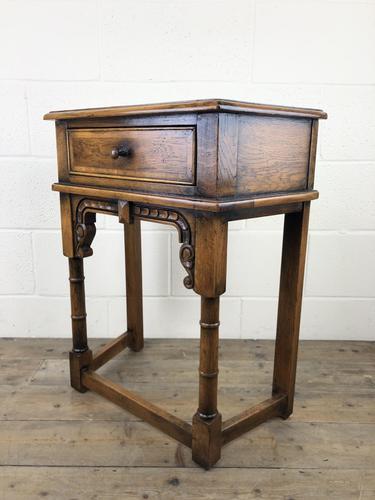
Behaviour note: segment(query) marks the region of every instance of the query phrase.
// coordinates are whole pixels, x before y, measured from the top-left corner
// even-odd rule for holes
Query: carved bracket
[[[146,220],[155,220],[162,223],[172,224],[176,227],[179,235],[179,242],[182,243],[179,254],[181,263],[187,273],[187,275],[183,281],[185,287],[189,289],[193,288],[194,284],[194,261],[195,255],[194,248],[192,244],[192,239],[190,227],[186,219],[178,212],[163,208],[158,208],[135,204],[134,203],[132,211],[133,215]]]
[[[153,220],[162,223],[174,225],[177,229],[181,245],[179,255],[181,263],[187,273],[183,282],[185,287],[191,289],[194,285],[194,261],[195,255],[194,248],[192,244],[192,236],[190,227],[186,219],[178,212],[164,208],[159,208],[138,204],[129,204],[123,201],[84,199],[77,205],[75,230],[76,242],[76,252],[78,256],[83,257],[91,256],[93,252],[91,246],[93,240],[96,232],[95,221],[96,223],[96,213],[103,213],[113,215],[118,215],[120,222],[131,222],[132,217],[136,217],[146,220]]]
[[[102,213],[114,215],[117,215],[118,211],[118,207],[117,202],[113,201],[101,200],[84,199],[77,205],[75,231],[76,241],[76,252],[79,257],[87,257],[92,255],[93,251],[91,245],[96,233],[96,229],[95,225],[96,219],[96,213]]]

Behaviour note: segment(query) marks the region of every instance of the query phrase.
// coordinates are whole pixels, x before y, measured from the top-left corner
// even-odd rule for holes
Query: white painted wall
[[[322,195],[313,205],[302,326],[302,338],[347,339],[375,339],[375,1],[348,0],[275,1],[91,0],[0,0],[0,161],[1,183],[0,212],[0,336],[70,336],[67,270],[67,260],[62,256],[59,229],[58,196],[49,189],[56,176],[54,125],[41,119],[48,110],[213,97],[322,108],[330,114],[328,122],[321,122],[316,184]],[[222,336],[236,338],[274,336],[282,222],[280,217],[231,224],[229,242],[229,274],[227,291],[222,301]],[[144,224],[143,243],[146,336],[197,336],[199,306],[196,296],[182,287],[183,271],[179,264],[176,234],[163,226]],[[123,330],[125,325],[123,252],[121,226],[110,218],[100,218],[98,234],[94,243],[94,256],[86,260],[89,335],[93,336],[115,336]]]

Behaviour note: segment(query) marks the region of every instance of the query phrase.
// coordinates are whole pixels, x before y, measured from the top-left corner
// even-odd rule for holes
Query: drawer
[[[127,180],[155,182],[189,185],[195,185],[195,127],[145,127],[143,128],[108,128],[74,129],[68,130],[69,169],[71,175],[114,178]]]

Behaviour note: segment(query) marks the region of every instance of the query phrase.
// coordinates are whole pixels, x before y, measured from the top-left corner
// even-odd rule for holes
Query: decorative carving
[[[158,208],[135,204],[132,211],[133,215],[146,220],[157,220],[158,222],[170,224],[174,225],[177,229],[179,236],[179,242],[182,243],[179,254],[181,263],[188,274],[183,281],[185,287],[189,289],[193,288],[194,284],[194,261],[195,255],[194,248],[192,245],[192,240],[190,226],[184,217],[178,212],[163,208]]]
[[[117,202],[105,200],[100,200],[84,199],[77,205],[76,216],[75,234],[76,238],[76,252],[79,257],[87,257],[92,255],[93,251],[91,245],[96,233],[96,229],[95,225],[96,219],[96,213],[108,213],[112,215],[117,215],[118,211]]]
[[[76,252],[79,257],[87,257],[92,255],[93,251],[91,245],[96,233],[96,228],[95,224],[96,218],[94,213],[88,213],[84,218],[85,222],[77,223],[75,228],[76,236]]]
[[[102,213],[106,214],[117,215],[118,211],[118,201],[106,200],[88,199],[84,199],[77,205],[77,222],[82,222],[86,213]]]
[[[179,255],[181,263],[188,274],[183,281],[185,287],[191,289],[194,285],[194,263],[195,255],[190,227],[186,219],[178,212],[164,208],[129,203],[125,201],[98,200],[90,199],[84,199],[77,205],[75,230],[76,242],[76,252],[79,257],[86,257],[92,255],[93,251],[91,247],[96,231],[95,223],[96,221],[96,213],[101,213],[114,215],[118,215],[120,222],[130,222],[133,217],[137,217],[147,220],[154,220],[158,222],[174,225],[177,229],[181,245]]]
[[[194,261],[195,255],[194,248],[191,244],[185,243],[180,247],[180,253],[179,253],[181,265],[182,264],[188,274],[183,281],[185,287],[189,289],[193,288],[194,284]]]

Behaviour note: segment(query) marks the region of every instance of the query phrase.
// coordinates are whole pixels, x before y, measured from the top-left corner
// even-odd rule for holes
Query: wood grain
[[[19,385],[23,383],[26,383],[34,377],[41,365],[41,360],[37,358],[32,359],[25,362],[25,360],[21,358],[14,358],[10,359],[6,358],[4,359],[0,359],[0,372],[2,375],[0,378],[0,385]]]
[[[190,448],[172,440],[164,434],[141,422],[79,421],[2,421],[0,431],[0,440],[3,451],[0,456],[0,465],[47,466],[107,466],[172,467],[177,466],[198,467],[192,460]],[[224,448],[219,467],[268,468],[280,467],[310,469],[319,468],[323,469],[342,468],[368,469],[372,470],[375,456],[375,424],[306,423],[274,419],[231,442]]]
[[[375,481],[371,471],[360,471],[353,469],[333,470],[316,469],[306,470],[296,470],[284,468],[276,469],[243,469],[239,468],[225,469],[213,469],[209,474],[199,469],[188,469],[181,467],[161,469],[157,468],[126,468],[116,467],[106,468],[88,467],[82,468],[60,467],[2,467],[2,476],[0,480],[0,488],[11,500],[38,499],[45,497],[60,500],[83,498],[106,500],[137,500],[141,499],[158,500],[190,500],[194,499],[211,500],[257,500],[261,499],[274,500],[286,499],[303,500],[309,499],[352,500],[369,500],[375,497]]]
[[[236,192],[241,194],[292,191],[298,191],[306,188],[307,180],[310,149],[311,120],[294,120],[282,118],[250,117],[244,116],[239,118],[237,162]]]
[[[225,113],[219,115],[219,133],[220,137],[218,151],[218,194],[221,196],[231,196],[236,193],[237,181],[238,151],[239,152],[238,144],[239,138],[239,129],[240,123],[239,116],[233,114]],[[248,164],[249,169],[253,167]]]
[[[101,373],[117,382],[126,384],[135,382],[146,385],[151,383],[154,377],[158,377],[158,382],[162,385],[167,385],[171,380],[170,373],[173,373],[173,379],[177,382],[172,386],[178,390],[177,381],[183,381],[187,384],[196,385],[199,355],[198,351],[192,359],[172,359],[155,362],[152,356],[145,358],[139,356],[140,360],[133,358],[129,359],[127,351],[101,368]],[[334,361],[330,363],[315,361],[301,361],[298,371],[298,380],[305,392],[317,390],[325,391],[329,386],[331,391],[344,391],[354,387],[359,392],[367,392],[374,388],[375,368],[371,362],[364,363],[359,366],[355,363],[346,363],[345,368],[348,374],[347,378],[340,376],[340,367],[343,363]],[[220,360],[220,387],[228,388],[235,385],[247,393],[251,390],[247,379],[243,377],[244,370],[251,379],[254,387],[268,387],[272,381],[272,375],[273,361],[257,361],[237,360]],[[35,385],[65,385],[68,381],[69,370],[66,360],[57,360],[49,359],[37,364],[29,383]],[[16,367],[12,372],[16,375]]]
[[[91,369],[96,370],[102,366],[115,356],[124,350],[129,344],[129,333],[130,332],[126,331],[114,340],[110,341],[93,353],[93,357],[90,366]]]
[[[330,361],[344,366],[348,363],[359,368],[362,363],[372,363],[375,355],[375,343],[370,341],[308,340],[301,340],[299,357],[301,361],[305,361],[325,363]],[[55,359],[66,359],[71,345],[71,340],[67,338],[18,338],[2,337],[0,341],[0,359],[36,359],[40,360]],[[272,361],[274,353],[274,340],[234,339],[220,339],[219,360],[228,361],[234,358],[239,361]],[[199,339],[168,339],[146,338],[145,345],[146,349],[141,353],[142,359],[178,360],[190,358],[195,361],[199,350]],[[109,339],[97,338],[90,338],[90,344],[93,350],[105,344]],[[140,356],[129,352],[125,354],[135,360]]]
[[[134,499],[170,499],[243,500],[264,498],[268,500],[295,499],[372,500],[375,496],[373,465],[375,461],[374,342],[302,341],[294,413],[291,420],[284,422],[277,419],[268,422],[226,446],[216,467],[207,473],[195,465],[188,450],[114,405],[90,392],[83,395],[71,390],[64,381],[69,368],[66,357],[71,341],[67,339],[0,339],[0,420],[0,461],[1,465],[0,490],[5,500],[38,499],[44,497],[62,500],[67,498]],[[105,368],[112,377],[121,366],[129,370],[127,384],[171,410],[190,419],[192,410],[196,405],[196,377],[198,340],[146,340],[145,349],[138,353],[128,351]],[[224,413],[235,414],[261,398],[272,369],[273,341],[222,340],[220,357],[223,367],[219,376],[226,378],[226,386],[219,390],[219,404]],[[168,371],[175,387],[166,378],[163,384],[153,375],[154,371]],[[180,370],[181,362],[188,364],[194,376],[190,383],[186,383],[186,369]],[[32,381],[34,372],[45,373],[43,386]],[[144,371],[150,375],[138,381],[143,362],[149,362]],[[107,341],[95,338],[90,345],[97,348]],[[250,389],[245,382],[250,379],[254,385]]]
[[[82,380],[85,387],[103,396],[124,409],[129,411],[175,439],[181,442],[187,446],[191,446],[191,425],[160,408],[146,400],[139,395],[133,392],[128,390],[106,378],[94,372],[87,371],[83,373]]]
[[[84,420],[139,421],[139,418],[118,408],[108,401],[97,397],[94,393],[87,392],[84,399],[60,384],[54,384],[51,380],[51,384],[19,386],[11,385],[0,385],[0,420]],[[370,423],[375,424],[374,390],[370,388],[355,391],[355,377],[352,382],[343,389],[338,387],[336,391],[332,392],[316,383],[307,390],[297,390],[292,421],[307,422]],[[175,382],[173,386],[163,383],[155,387],[151,380],[147,383],[143,382],[127,381],[127,389],[140,394],[146,399],[189,423],[197,407],[196,394],[196,382],[185,383],[182,377],[172,373]],[[224,420],[235,416],[269,396],[269,387],[261,384],[254,384],[251,390],[241,387],[235,387],[234,384],[218,388],[218,400]],[[245,376],[252,376],[246,370],[246,365],[240,367]]]
[[[141,230],[140,219],[137,218],[130,223],[124,223],[125,255],[126,291],[127,328],[130,333],[130,341],[129,346],[136,352],[141,350],[144,345],[143,322],[142,269],[141,238]]]
[[[280,409],[284,403],[286,396],[284,395],[274,396],[245,410],[239,414],[223,422],[223,444],[227,443],[239,436],[271,418],[279,416]]]
[[[131,128],[77,129],[68,131],[68,138],[70,162],[70,175],[79,174],[94,177],[108,177],[126,180],[135,180],[184,184],[195,184],[195,139],[194,128],[188,127],[173,128],[169,127],[159,128],[147,128]],[[126,145],[130,150],[130,156],[113,158],[112,150]]]
[[[285,394],[287,398],[283,416],[287,417],[292,413],[296,374],[302,299],[305,265],[310,207],[310,203],[304,203],[302,212],[294,214],[285,214],[282,255],[279,295],[273,381],[273,394]]]

